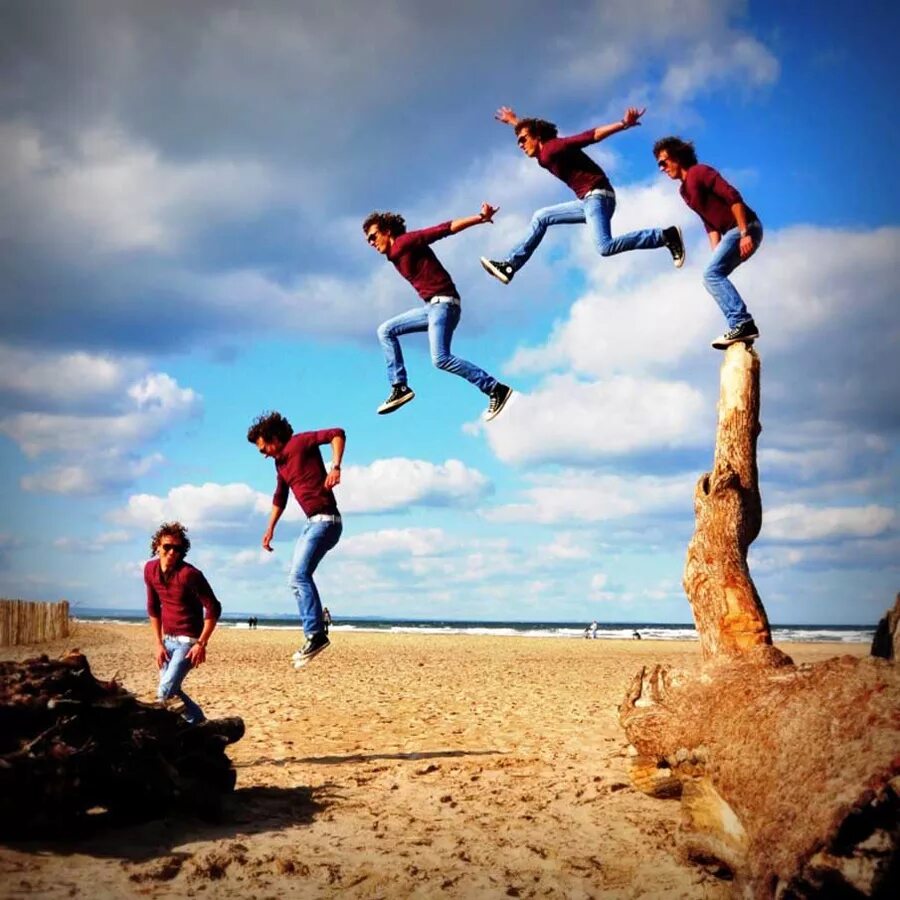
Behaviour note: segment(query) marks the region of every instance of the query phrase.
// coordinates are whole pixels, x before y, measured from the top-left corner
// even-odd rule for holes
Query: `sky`
[[[681,585],[696,479],[711,467],[721,356],[708,343],[726,324],[700,281],[710,251],[701,224],[654,165],[653,140],[672,133],[695,141],[700,160],[720,169],[761,217],[766,233],[760,252],[733,276],[761,331],[762,427],[758,450],[764,526],[749,555],[752,575],[772,623],[874,624],[900,590],[898,250],[897,5],[822,1],[813,17],[803,0],[598,0],[493,2],[129,2],[1,0],[0,31],[0,596],[69,601],[78,608],[142,609],[150,535],[163,520],[182,520],[194,543],[188,559],[204,571],[228,613],[287,616],[296,612],[286,573],[303,518],[293,499],[276,531],[274,554],[260,549],[275,480],[273,465],[245,440],[248,425],[259,412],[279,409],[298,431],[343,426],[348,441],[337,499],[345,519],[343,538],[316,575],[324,603],[342,615],[525,621],[690,622],[692,612]],[[483,424],[484,396],[465,381],[432,367],[422,334],[403,340],[415,400],[389,417],[374,414],[390,388],[375,331],[381,321],[421,303],[411,287],[364,240],[360,222],[372,209],[400,211],[413,229],[476,213],[484,200],[500,207],[496,220],[433,245],[463,295],[453,349],[511,385],[516,393],[499,418]],[[519,152],[511,129],[492,119],[499,105],[556,122],[564,135],[620,119],[629,104],[647,108],[642,125],[590,148],[618,191],[613,233],[677,223],[684,231],[688,262],[677,271],[663,249],[600,258],[583,226],[555,227],[509,287],[486,276],[478,256],[500,258],[521,237],[535,208],[572,199],[568,188]]]

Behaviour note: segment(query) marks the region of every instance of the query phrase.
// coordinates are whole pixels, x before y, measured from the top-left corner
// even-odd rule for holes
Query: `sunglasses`
[[[180,544],[173,544],[165,543],[161,545],[161,549],[165,552],[172,552],[183,553],[185,549],[184,545]]]
[[[671,163],[675,161],[667,157],[662,159],[658,159],[657,164],[659,169],[664,171],[670,162]]]
[[[367,242],[370,246],[374,246],[376,242],[378,232],[377,230],[373,230],[366,235]]]
[[[522,134],[517,139],[517,143],[519,147],[524,147],[528,139],[528,135]]]

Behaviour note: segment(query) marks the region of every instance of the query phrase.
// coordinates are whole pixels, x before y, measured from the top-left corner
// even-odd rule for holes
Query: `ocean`
[[[385,618],[345,617],[335,619],[331,627],[333,632],[350,632],[355,631],[430,634],[477,634],[539,638],[584,639],[589,622],[528,622]],[[826,642],[871,643],[875,629],[873,625],[844,625],[772,624],[774,642]],[[599,621],[595,639],[633,639],[636,632],[644,639],[667,640],[697,640],[697,634],[693,625],[670,623],[626,622],[604,623]],[[147,622],[144,612],[136,610],[79,609],[72,612],[74,621],[83,621],[134,624]],[[258,617],[258,629],[299,629],[297,617]],[[248,628],[248,615],[227,614],[220,620],[219,627]]]

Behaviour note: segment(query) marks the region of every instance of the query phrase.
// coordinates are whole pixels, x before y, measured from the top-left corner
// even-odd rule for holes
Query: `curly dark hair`
[[[178,539],[184,547],[181,557],[186,556],[191,546],[191,542],[187,534],[188,529],[184,525],[177,521],[172,522],[164,522],[152,536],[150,542],[151,556],[155,556],[164,537],[173,537]]]
[[[255,445],[260,437],[267,443],[275,439],[285,444],[293,436],[293,429],[289,421],[276,411],[272,411],[263,413],[256,417],[247,432],[247,441]]]
[[[527,130],[531,136],[541,141],[545,141],[553,139],[558,136],[558,127],[553,123],[542,119],[534,118],[525,118],[518,120],[515,126],[515,132],[517,136],[524,130]]]
[[[653,147],[653,154],[656,159],[661,151],[666,151],[668,156],[684,168],[689,168],[698,162],[693,142],[687,142],[676,136],[667,136],[656,141]]]
[[[364,220],[362,226],[364,233],[367,233],[369,229],[373,224],[377,226],[379,230],[395,237],[406,233],[406,226],[405,219],[398,213],[373,211]]]

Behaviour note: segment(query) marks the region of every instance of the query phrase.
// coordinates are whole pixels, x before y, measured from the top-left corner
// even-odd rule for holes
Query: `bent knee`
[[[380,342],[388,341],[392,336],[392,331],[388,324],[389,323],[381,323],[376,330],[377,337]]]
[[[447,370],[452,366],[454,359],[451,355],[441,355],[439,356],[433,357],[432,361],[435,367],[442,370]]]

